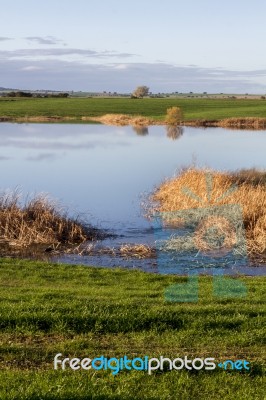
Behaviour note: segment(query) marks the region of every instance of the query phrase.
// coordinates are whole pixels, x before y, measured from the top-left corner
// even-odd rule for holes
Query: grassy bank
[[[263,400],[264,396],[263,383],[263,351],[265,302],[265,278],[240,278],[248,287],[248,297],[231,300],[212,297],[212,277],[201,277],[200,282],[199,302],[195,303],[167,303],[164,298],[164,289],[174,283],[184,283],[187,278],[147,274],[137,271],[48,264],[35,262],[0,259],[1,297],[1,347],[0,398],[8,400],[59,399],[159,399],[229,399],[234,398]],[[192,357],[215,357],[217,361],[224,361],[229,358],[235,359],[245,359],[251,362],[251,370],[246,372],[217,370],[213,371],[173,371],[155,372],[150,376],[144,372],[136,371],[122,372],[115,376],[108,371],[53,371],[53,356],[60,352],[67,357],[122,356],[135,357],[139,356]]]
[[[245,117],[266,118],[266,105],[265,100],[255,99],[152,99],[139,99],[81,98],[57,99],[22,99],[0,98],[0,119],[4,120],[17,119],[27,120],[33,117],[33,121],[38,122],[38,118],[44,120],[60,121],[60,119],[77,120],[81,120],[82,117],[100,117],[106,114],[111,114],[115,113],[131,115],[137,115],[162,121],[168,108],[176,106],[181,108],[183,112],[185,121],[200,120],[219,120],[229,118],[241,118]]]

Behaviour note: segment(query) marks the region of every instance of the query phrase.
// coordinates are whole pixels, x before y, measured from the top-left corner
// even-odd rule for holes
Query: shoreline
[[[132,116],[125,114],[105,114],[99,117],[82,116],[78,117],[62,116],[36,116],[10,117],[4,116],[0,117],[0,122],[23,123],[40,123],[44,122],[53,123],[57,123],[69,121],[76,123],[83,122],[99,123],[112,126],[165,126],[170,125],[164,120],[160,120],[139,115]],[[217,119],[211,120],[205,119],[189,120],[180,122],[180,126],[197,127],[216,127],[236,129],[266,130],[266,118],[260,117],[246,117],[242,118],[232,117],[233,118]]]

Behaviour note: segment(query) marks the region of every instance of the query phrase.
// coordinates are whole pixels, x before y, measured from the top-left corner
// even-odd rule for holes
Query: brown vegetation
[[[69,218],[64,210],[59,208],[56,203],[43,196],[39,196],[29,201],[23,206],[20,205],[18,193],[0,193],[0,243],[13,247],[26,247],[38,244],[53,245],[68,244],[76,244],[93,239],[100,233],[90,226],[83,224],[77,219],[76,220]]]
[[[166,124],[171,126],[175,126],[180,125],[181,121],[183,117],[183,114],[180,108],[178,107],[172,107],[167,109],[167,112],[165,120]]]
[[[141,244],[132,244],[134,245],[129,244],[125,244],[120,247],[120,253],[122,257],[129,258],[137,258],[141,259],[146,258],[150,258],[155,256],[155,249],[147,245]]]
[[[205,127],[220,127],[232,129],[236,129],[257,130],[261,130],[266,129],[266,118],[245,117],[247,118],[229,118],[218,120],[198,120],[186,121],[181,124],[186,126]]]
[[[125,114],[106,114],[106,115],[99,117],[82,117],[81,119],[85,121],[95,121],[100,122],[107,125],[124,126],[130,125],[138,127],[142,126],[155,125],[163,125],[163,122],[162,122],[145,117],[136,115],[136,116],[129,115]]]
[[[155,248],[150,247],[149,245],[139,244],[124,244],[118,247],[111,247],[107,246],[105,247],[100,245],[99,246],[97,242],[93,243],[87,244],[82,244],[74,248],[70,249],[65,252],[72,253],[80,255],[89,256],[96,256],[107,255],[113,257],[121,257],[129,259],[132,258],[136,258],[141,259],[155,257]]]
[[[182,170],[178,176],[163,183],[157,188],[151,197],[149,213],[157,211],[161,212],[182,210],[209,206],[213,206],[229,204],[237,204],[241,205],[243,212],[243,219],[248,249],[248,253],[252,255],[266,255],[266,172],[253,170],[245,170],[234,173],[225,173],[198,169],[192,168]],[[206,173],[211,171],[212,179],[212,190],[210,198],[206,189]],[[235,184],[239,186],[228,196],[223,196],[226,191]],[[184,188],[188,188],[196,195],[194,198],[184,193]],[[203,200],[200,204],[198,199]]]

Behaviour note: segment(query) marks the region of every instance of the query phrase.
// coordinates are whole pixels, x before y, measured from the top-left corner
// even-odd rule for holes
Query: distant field
[[[195,303],[170,303],[164,300],[164,290],[168,285],[187,282],[185,277],[155,275],[137,271],[64,265],[6,259],[0,259],[1,314],[0,325],[1,330],[0,375],[0,398],[7,400],[48,400],[65,399],[82,400],[88,399],[107,400],[122,399],[129,400],[224,399],[263,400],[265,394],[263,384],[263,345],[265,337],[265,277],[241,278],[248,288],[247,298],[231,299],[213,297],[212,277],[200,277],[199,301]],[[115,376],[109,371],[93,371],[53,370],[53,357],[60,352],[66,357],[94,357],[98,356],[119,357],[126,355],[130,358],[147,356],[154,357],[214,357],[218,361],[245,359],[251,362],[251,371],[224,370],[204,371],[158,371],[150,375],[141,371],[123,371]]]
[[[108,98],[80,98],[58,99],[53,98],[43,99],[16,99],[0,98],[0,117],[17,118],[39,116],[51,117],[56,116],[63,118],[68,116],[79,120],[82,116],[97,117],[109,113],[119,113],[133,115],[141,115],[147,117],[158,119],[163,119],[166,113],[167,108],[175,106],[181,107],[186,121],[201,119],[222,119],[232,117],[262,117],[266,118],[266,101],[259,99],[155,99],[142,99],[116,98],[112,99]]]

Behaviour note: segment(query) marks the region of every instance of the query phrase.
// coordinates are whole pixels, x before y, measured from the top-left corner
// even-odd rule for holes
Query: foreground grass
[[[263,399],[263,353],[265,302],[265,277],[251,278],[241,278],[248,288],[248,297],[236,299],[221,299],[212,297],[212,277],[201,277],[200,282],[199,302],[195,303],[169,303],[164,300],[164,291],[170,284],[186,282],[186,277],[163,276],[119,269],[106,269],[77,266],[59,265],[22,260],[0,259],[1,304],[1,348],[0,399],[124,399],[227,399],[232,398],[251,399]],[[180,371],[156,373],[150,376],[144,372],[122,372],[114,377],[109,371],[53,371],[53,356],[59,351],[67,357],[122,356],[134,357],[147,355],[153,357],[162,355],[171,358],[188,356],[193,357],[215,357],[218,362],[228,359],[246,359],[251,362],[251,371],[247,373],[221,370],[192,372]]]
[[[185,121],[197,120],[198,119],[217,120],[233,117],[239,118],[244,117],[266,117],[266,104],[264,100],[254,99],[153,99],[141,99],[137,100],[131,99],[84,98],[56,99],[16,99],[0,98],[0,117],[16,118],[33,117],[50,117],[57,116],[62,118],[67,117],[71,117],[78,120],[83,116],[92,117],[99,117],[108,114],[116,113],[132,115],[139,115],[160,120],[164,119],[168,108],[176,106],[181,108],[183,112]]]

